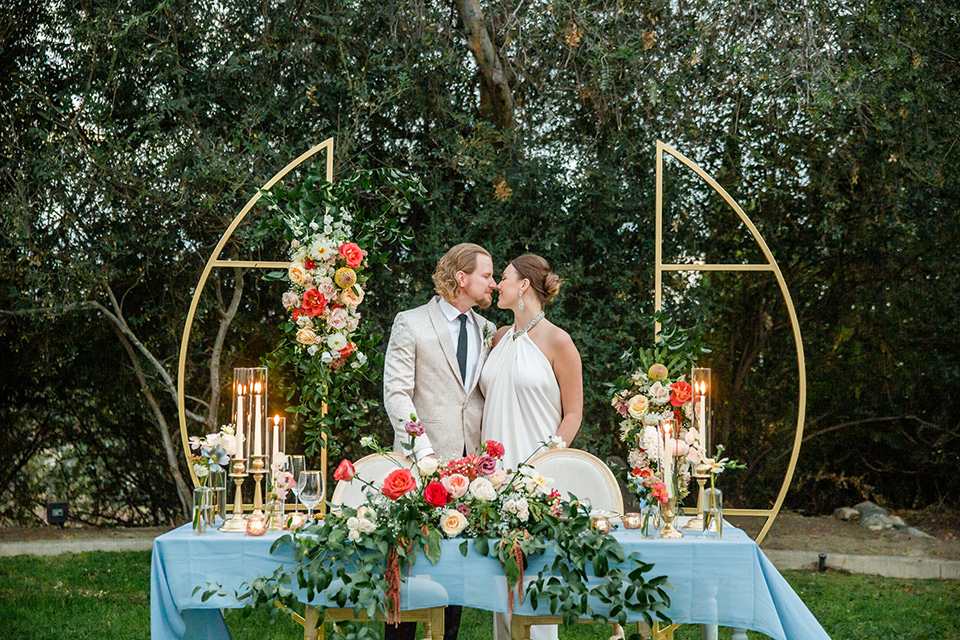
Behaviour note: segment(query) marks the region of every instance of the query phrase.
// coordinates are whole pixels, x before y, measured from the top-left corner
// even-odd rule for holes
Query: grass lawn
[[[0,558],[0,628],[6,640],[95,640],[150,638],[149,594],[150,552],[97,552],[49,557],[20,556]],[[893,579],[831,573],[817,574],[784,572],[784,576],[834,640],[960,638],[960,582]],[[226,620],[236,640],[302,639],[301,628],[288,619],[271,626],[267,615],[259,612],[245,618],[237,611],[227,611]],[[491,636],[491,613],[468,609],[464,611],[460,640],[488,640]],[[606,625],[585,625],[561,630],[560,639],[606,640],[611,633]],[[682,627],[675,637],[685,640],[700,639],[700,628]],[[721,630],[721,638],[730,638],[729,630]],[[749,633],[750,638],[764,638],[761,634]]]

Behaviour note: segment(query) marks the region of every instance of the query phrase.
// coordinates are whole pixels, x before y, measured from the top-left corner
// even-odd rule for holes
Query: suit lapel
[[[471,313],[476,327],[479,332],[478,337],[479,351],[476,370],[471,387],[467,392],[468,396],[478,384],[481,371],[489,351],[484,344],[484,329],[487,321],[471,309]]]
[[[436,297],[434,298],[429,305],[428,309],[430,318],[438,340],[445,357],[461,388],[463,388],[463,381],[460,375],[459,367],[453,345],[451,343],[449,330],[446,318],[440,310]]]

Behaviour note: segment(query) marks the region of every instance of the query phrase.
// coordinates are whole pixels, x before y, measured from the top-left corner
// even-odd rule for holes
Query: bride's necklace
[[[539,321],[545,317],[544,311],[542,311],[537,315],[522,329],[514,333],[512,337],[515,340],[526,333],[536,325]]]

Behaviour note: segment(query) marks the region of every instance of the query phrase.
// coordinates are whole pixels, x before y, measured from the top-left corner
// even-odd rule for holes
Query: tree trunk
[[[457,0],[456,4],[464,27],[467,39],[467,47],[471,52],[479,68],[481,96],[481,113],[486,109],[490,111],[491,119],[500,129],[509,130],[514,127],[514,101],[507,72],[494,46],[488,30],[479,0]]]

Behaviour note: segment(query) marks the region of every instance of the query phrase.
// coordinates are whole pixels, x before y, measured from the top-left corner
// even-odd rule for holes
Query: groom
[[[491,255],[477,244],[463,243],[453,247],[440,259],[433,277],[437,296],[425,305],[398,314],[394,321],[384,363],[384,405],[395,432],[394,451],[406,453],[400,443],[410,438],[404,428],[413,413],[424,426],[424,434],[415,438],[413,451],[417,460],[429,456],[450,460],[476,451],[480,445],[481,423],[484,400],[478,386],[480,371],[488,351],[486,338],[493,335],[496,326],[473,311],[474,305],[484,309],[492,304],[491,294],[496,288]],[[444,640],[455,640],[458,634],[461,606],[451,606],[446,608]],[[415,623],[401,623],[398,628],[387,624],[387,640],[414,639]]]

